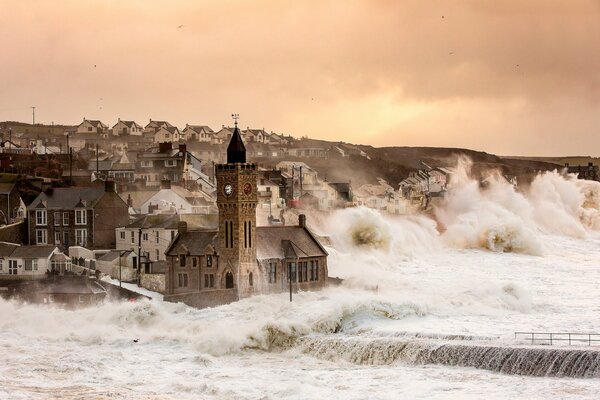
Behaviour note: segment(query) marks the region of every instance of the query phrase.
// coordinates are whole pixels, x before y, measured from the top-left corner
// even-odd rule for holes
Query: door
[[[227,289],[232,288],[234,287],[233,276],[234,275],[230,272],[227,272],[226,275],[226,287]]]
[[[9,260],[9,274],[12,275],[17,275],[17,260]]]

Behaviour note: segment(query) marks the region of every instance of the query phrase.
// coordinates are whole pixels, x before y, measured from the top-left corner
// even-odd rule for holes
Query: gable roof
[[[44,246],[33,245],[29,246],[20,246],[16,247],[10,257],[15,258],[45,258],[49,257],[56,248],[55,246]]]
[[[266,259],[279,259],[301,257],[316,257],[327,256],[327,252],[308,229],[298,226],[265,226],[256,228],[257,244],[257,259],[261,260]]]
[[[11,193],[15,187],[15,183],[6,182],[2,182],[1,184],[0,182],[0,194],[2,195],[6,195]]]
[[[107,128],[107,125],[103,124],[100,120],[92,120],[84,119],[84,120],[79,126],[86,122],[90,123],[91,125],[97,128],[99,127],[103,128]]]
[[[216,250],[218,251],[218,231],[214,230],[188,230],[187,232],[177,235],[165,253],[171,256],[180,254],[199,255],[203,255],[206,248],[210,245]]]
[[[105,192],[103,187],[70,187],[68,188],[56,188],[40,193],[36,199],[27,207],[28,211],[34,209],[43,202],[47,209],[74,209],[79,202],[85,201],[87,207],[93,207],[97,202],[103,196]]]
[[[214,132],[209,126],[203,125],[187,125],[184,131],[190,129],[188,130],[192,130],[198,133],[199,132],[202,130],[203,130],[209,133],[214,133]]]

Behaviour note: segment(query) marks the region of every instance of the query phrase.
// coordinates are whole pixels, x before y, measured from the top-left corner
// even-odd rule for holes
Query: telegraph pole
[[[31,106],[32,112],[32,124],[35,125],[35,110],[36,106]]]

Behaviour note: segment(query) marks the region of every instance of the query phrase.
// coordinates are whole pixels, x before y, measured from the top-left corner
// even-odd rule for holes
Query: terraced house
[[[128,206],[115,191],[113,181],[105,181],[105,187],[80,188],[78,187],[49,189],[42,193],[27,207],[28,219],[29,245],[53,245],[65,250],[74,245],[95,249],[102,249],[115,248],[115,228],[129,224]]]

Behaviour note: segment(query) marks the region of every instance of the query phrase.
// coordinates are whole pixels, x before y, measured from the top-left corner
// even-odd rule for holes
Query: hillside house
[[[130,135],[141,136],[143,132],[142,126],[138,124],[134,121],[124,121],[119,118],[117,123],[112,127],[112,132],[113,136],[125,136]]]

